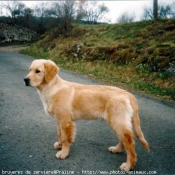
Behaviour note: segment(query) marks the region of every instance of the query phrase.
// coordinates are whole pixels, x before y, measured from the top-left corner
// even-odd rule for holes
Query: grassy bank
[[[92,77],[99,81],[147,94],[166,100],[175,101],[175,78],[173,74],[170,70],[170,66],[175,60],[175,20],[166,20],[157,22],[147,21],[125,24],[88,26],[74,25],[72,30],[66,34],[66,36],[60,34],[59,29],[55,29],[45,34],[42,39],[27,49],[22,51],[22,53],[28,54],[36,58],[42,58],[51,59],[56,62],[59,66],[72,71]]]

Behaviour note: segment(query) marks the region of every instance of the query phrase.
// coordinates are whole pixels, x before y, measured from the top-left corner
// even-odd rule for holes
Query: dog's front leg
[[[61,135],[61,131],[58,120],[57,122],[57,130],[58,138],[58,142],[55,142],[54,144],[54,148],[57,149],[61,149],[62,148]]]
[[[74,140],[75,134],[75,125],[72,121],[68,120],[69,121],[62,120],[64,121],[60,121],[59,124],[61,140],[60,139],[62,146],[62,147],[61,151],[58,151],[56,155],[57,158],[60,159],[64,159],[68,156],[71,144]]]

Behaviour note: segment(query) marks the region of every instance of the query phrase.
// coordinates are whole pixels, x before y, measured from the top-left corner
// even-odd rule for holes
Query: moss
[[[138,66],[143,63],[145,63],[146,59],[144,57],[140,56],[139,56],[134,60],[133,64],[134,66]]]

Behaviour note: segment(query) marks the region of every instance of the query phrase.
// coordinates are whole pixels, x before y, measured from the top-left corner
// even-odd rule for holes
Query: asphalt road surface
[[[69,157],[64,160],[58,160],[54,155],[58,152],[53,147],[54,142],[57,141],[56,124],[55,119],[46,115],[39,97],[35,88],[27,87],[24,85],[23,78],[27,75],[29,66],[32,62],[32,58],[27,56],[22,55],[15,52],[5,52],[1,51],[0,54],[0,174],[77,174],[122,174],[122,172],[118,172],[118,168],[126,159],[126,153],[114,154],[108,152],[108,147],[116,145],[118,140],[114,132],[110,129],[105,121],[88,121],[82,120],[76,122],[77,126],[77,133],[74,145],[72,145]],[[138,156],[138,160],[133,172],[129,173],[156,174],[162,175],[169,174],[175,174],[175,108],[160,101],[149,98],[142,95],[135,94],[140,106],[140,115],[142,130],[146,139],[150,145],[151,150],[148,154],[136,138],[136,151]],[[61,69],[59,74],[61,78],[70,81],[87,84],[101,84],[84,76],[76,75]]]

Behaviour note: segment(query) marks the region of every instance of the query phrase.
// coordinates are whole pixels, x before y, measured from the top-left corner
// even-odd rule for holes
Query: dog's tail
[[[134,108],[132,120],[132,122],[134,133],[138,139],[148,152],[149,150],[150,152],[150,148],[149,145],[145,139],[142,131],[140,125],[140,121],[138,113],[138,108],[137,99],[136,101],[135,96],[133,100],[133,97],[131,103],[132,103],[132,107]]]
[[[133,116],[132,120],[134,132],[136,136],[139,140],[143,146],[144,146],[147,151],[150,151],[149,145],[145,139],[142,131],[140,125],[140,120],[138,114],[139,113],[135,113]]]

